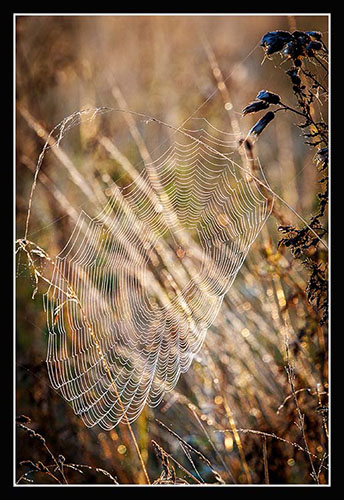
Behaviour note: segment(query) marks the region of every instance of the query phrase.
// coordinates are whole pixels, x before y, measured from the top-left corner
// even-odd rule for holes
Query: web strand
[[[188,370],[194,357],[202,347],[207,331],[216,318],[224,296],[230,288],[253,242],[259,233],[270,212],[268,201],[256,183],[242,174],[230,158],[234,146],[228,136],[209,126],[205,120],[202,127],[182,134],[183,141],[175,141],[157,160],[153,161],[126,187],[115,191],[98,217],[90,218],[83,211],[67,244],[57,257],[50,287],[44,298],[49,334],[47,364],[51,384],[71,405],[87,426],[99,425],[108,431],[124,419],[133,422],[139,415],[147,402],[152,408],[159,404],[166,393],[174,388],[181,374]]]

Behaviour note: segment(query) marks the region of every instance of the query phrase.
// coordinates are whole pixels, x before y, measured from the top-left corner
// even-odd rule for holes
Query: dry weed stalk
[[[262,440],[262,446],[258,451],[259,458],[263,452],[263,471],[261,475],[261,480],[268,484],[273,481],[272,473],[273,459],[273,452],[269,444],[269,451],[267,445],[267,438],[272,439],[292,447],[306,455],[311,464],[312,472],[312,477],[316,483],[320,483],[322,473],[328,470],[326,463],[327,455],[324,451],[321,456],[316,455],[309,450],[313,448],[314,442],[310,442],[310,438],[306,435],[307,429],[305,425],[304,415],[300,408],[297,411],[297,423],[299,427],[303,441],[302,446],[295,442],[281,437],[274,433],[265,432],[261,431],[241,428],[247,423],[242,424],[241,419],[249,418],[249,412],[254,404],[254,398],[249,391],[245,395],[245,389],[238,386],[238,396],[230,399],[234,407],[227,411],[223,403],[215,407],[213,415],[215,421],[209,425],[216,429],[216,432],[221,432],[223,424],[226,425],[226,420],[230,421],[230,429],[225,431],[233,435],[234,441],[237,445],[239,456],[238,460],[241,468],[245,470],[245,476],[244,480],[247,482],[252,482],[251,474],[253,478],[255,473],[254,465],[250,456],[250,449],[244,449],[245,442],[240,439],[240,434],[250,434],[255,435]],[[321,396],[327,393],[318,389],[315,391],[313,383],[314,376],[310,374],[306,383],[307,387],[298,388],[299,386],[295,382],[295,367],[291,365],[291,369],[288,368],[289,364],[288,361],[287,371],[288,381],[292,393],[284,398],[284,393],[278,391],[280,382],[275,381],[272,377],[265,381],[265,386],[260,386],[261,390],[264,390],[262,399],[268,399],[268,394],[272,395],[272,390],[277,390],[271,397],[272,405],[275,409],[283,398],[283,400],[278,409],[277,414],[278,416],[282,410],[288,411],[288,402],[293,401],[298,409],[298,396],[302,394],[309,396],[313,396],[317,395],[319,412],[321,415],[325,435],[328,439],[328,429],[326,415],[325,411],[326,407],[322,400]],[[265,348],[255,350],[256,348],[250,337],[246,337],[247,331],[243,336],[246,343],[245,347],[249,353],[254,353],[254,357],[258,352],[258,358],[261,353],[271,352],[275,348],[277,352],[279,348],[278,340],[273,338],[273,327],[269,326],[270,319],[267,312],[268,308],[264,311],[259,309],[260,305],[256,306],[255,302],[252,300],[250,310],[241,309],[238,316],[247,314],[246,322],[251,322],[249,328],[251,331],[253,323],[255,325],[257,338]],[[211,466],[221,479],[219,466],[223,467],[223,474],[228,473],[228,477],[231,482],[237,482],[232,474],[232,461],[233,456],[227,452],[227,448],[224,447],[221,449],[222,443],[215,440],[210,439],[204,419],[204,409],[208,400],[210,405],[213,394],[218,394],[218,388],[212,388],[213,392],[212,394],[209,389],[204,395],[203,399],[200,397],[202,404],[199,409],[194,406],[193,412],[196,420],[201,427],[208,441],[201,441],[205,446],[209,445],[209,453],[212,453],[212,457],[210,464],[214,463],[213,460],[218,459],[218,464]],[[303,299],[305,292],[305,287],[300,286],[300,281],[293,276],[293,271],[292,264],[288,267],[284,268],[280,265],[284,258],[283,256],[273,251],[271,243],[265,245],[263,250],[259,248],[266,256],[266,262],[273,268],[273,272],[279,275],[279,280],[286,280],[291,289],[296,290],[295,296],[282,295],[282,299],[286,299],[284,308],[293,307],[295,297]],[[176,484],[184,482],[177,475],[178,470],[187,475],[191,480],[197,484],[203,483],[192,474],[177,460],[172,455],[167,453],[157,442],[157,437],[155,436],[156,440],[151,441],[156,452],[159,462],[163,468],[160,478],[153,483],[158,484]],[[47,284],[51,284],[46,275],[39,270],[35,262],[35,258],[38,254],[32,253],[33,251],[42,252],[41,258],[46,260],[53,266],[54,262],[42,248],[31,241],[27,239],[29,235],[28,228],[28,223],[31,213],[32,196],[31,195],[25,234],[26,238],[20,239],[17,241],[20,251],[24,251],[27,256],[35,283],[34,296],[37,291],[40,280]],[[282,211],[278,210],[277,204],[274,204],[273,209],[275,215],[281,226],[286,227],[288,230],[287,236],[291,242],[289,246],[293,247],[293,242],[297,242],[294,237],[298,238],[297,244],[302,246],[306,242],[305,238],[311,237],[320,247],[319,242],[324,243],[323,248],[326,248],[326,241],[322,239],[326,234],[321,231],[320,227],[312,220],[308,225],[305,219],[298,217],[304,223],[307,230],[300,234],[296,228],[295,232],[289,231],[291,228],[287,228],[288,225],[283,219],[284,215]],[[242,142],[243,147],[239,147],[238,151],[242,157],[245,157],[245,170],[241,169],[246,176],[250,170],[251,178],[260,183],[261,188],[266,190],[266,195],[270,196],[271,200],[275,198],[280,200],[282,204],[284,203],[283,196],[280,197],[275,193],[266,185],[265,181],[258,177],[258,171],[255,164],[251,161],[254,157],[253,150],[251,147],[251,137]],[[132,133],[134,141],[136,137],[136,144],[140,150],[142,156],[148,161],[149,157],[144,151],[148,151],[138,130],[135,126],[134,122],[130,123],[129,117],[139,117],[144,120],[156,120],[143,114],[137,114],[129,111],[127,104],[118,86],[113,89],[113,95],[117,100],[120,107],[126,110],[125,116]],[[208,61],[212,70],[214,78],[217,82],[218,88],[223,98],[224,104],[230,101],[230,96],[226,82],[227,81],[222,72],[214,50],[205,41],[205,48],[207,55]],[[225,308],[224,315],[221,319],[222,325],[220,325],[219,330],[222,328],[228,330],[239,325],[238,333],[240,337],[240,327],[244,332],[244,321],[236,323],[231,323],[227,321],[227,317],[233,318],[233,304],[246,303],[243,301],[247,300],[241,290],[235,290],[230,300],[226,297],[224,306]],[[38,172],[36,170],[33,188],[34,191],[37,179],[41,180],[52,194],[66,213],[70,214],[72,221],[75,216],[75,210],[67,200],[58,191],[56,187],[45,174],[43,170],[37,178]],[[218,371],[223,370],[225,376],[220,376],[221,384],[221,394],[231,393],[236,382],[232,379],[231,362],[238,364],[238,362],[235,358],[236,354],[232,357],[231,352],[229,357],[227,357],[227,361],[221,361],[221,367]],[[72,180],[75,186],[82,189],[86,196],[90,187],[92,191],[95,186],[89,186],[84,176],[81,178],[74,174],[76,169],[74,165],[71,165],[70,159],[63,154],[63,149],[54,147],[54,155],[58,149],[60,155],[59,159],[61,163],[67,171],[71,167],[71,174]],[[114,156],[123,167],[126,161],[125,155],[121,155],[120,150],[115,150],[113,145],[106,136],[95,138],[102,146],[109,151],[111,150]],[[34,120],[32,115],[24,112],[23,115],[29,124],[36,132],[39,137],[48,138],[46,131],[38,124],[38,121]],[[314,129],[309,133],[313,134],[306,139],[312,140],[313,144],[317,142],[318,138],[325,138],[325,129],[318,126],[315,120],[311,125]],[[252,267],[246,269],[247,274],[244,279],[251,278],[263,281],[258,285],[264,293],[265,282],[264,284],[264,276],[260,275],[257,265],[257,269]],[[178,440],[182,445],[182,449],[185,455],[189,452],[196,453],[196,456],[201,460],[196,447],[189,444],[183,434],[181,438],[177,432]],[[322,91],[325,92],[326,90],[325,86],[315,78],[316,77],[302,66],[300,72]],[[55,474],[56,465],[39,465],[31,463],[32,471],[36,467],[45,473]],[[293,113],[299,117],[303,116],[301,112],[279,102],[280,107],[279,111],[283,110],[287,113]],[[320,283],[324,283],[323,277],[319,271],[315,268],[313,268],[313,282],[317,287]],[[89,467],[75,464],[67,464],[57,460],[61,469],[68,468],[73,469],[73,467],[81,472],[82,467],[86,469]],[[252,131],[260,135],[265,128],[270,122],[263,121]],[[197,374],[191,379],[190,387],[186,389],[189,390],[192,396],[194,402],[196,397],[192,392],[193,388],[196,384],[195,379],[199,382],[201,378],[197,379]],[[238,131],[235,115],[231,110],[226,108],[232,121],[232,129]],[[320,152],[317,158],[325,164],[326,156],[326,148],[321,148]],[[177,403],[173,405],[173,401],[166,404],[167,411],[171,411],[173,417],[173,412],[178,404],[178,397]],[[312,294],[313,286],[307,291],[315,304],[319,294]],[[305,367],[305,374],[307,369],[307,374],[310,373],[308,364],[312,362],[304,359],[302,361]],[[77,300],[72,289],[66,299]],[[326,189],[323,194],[324,196],[321,201],[324,209],[326,208]],[[214,329],[215,339],[220,338],[224,343],[224,337],[219,337],[217,327]],[[250,360],[247,367],[245,366],[246,371],[254,366],[256,362]],[[135,176],[135,171],[130,164],[128,171],[130,176]],[[290,332],[294,342],[296,331],[295,325],[290,329],[295,331]],[[244,351],[240,351],[241,347],[238,347],[238,357],[244,358]],[[95,197],[93,191],[92,198],[94,204],[99,203],[99,199]],[[317,319],[317,315],[312,314],[308,311],[310,317],[313,321]],[[272,299],[278,304],[278,300],[281,296],[276,297],[275,291]],[[262,407],[266,410],[268,406],[268,402],[262,401]],[[273,418],[273,413],[269,413],[267,409],[267,420]],[[283,245],[287,247],[289,242],[285,241],[280,249],[282,255],[283,249]],[[295,79],[298,75],[292,73],[288,76],[294,79],[297,84]],[[278,314],[283,315],[283,307],[278,309]],[[27,166],[32,170],[32,164],[28,161],[26,161]],[[302,338],[300,337],[297,344],[298,348],[300,348]],[[169,127],[173,131],[180,131],[179,128]],[[230,343],[226,344],[222,345],[227,348],[232,347]],[[171,464],[171,462],[177,465],[177,472]],[[324,351],[326,348],[325,339],[322,344]],[[167,428],[169,434],[172,438],[176,438]],[[319,302],[318,309],[321,309],[323,303]],[[241,413],[238,410],[240,404],[242,404]],[[136,450],[140,453],[140,448],[135,446]],[[199,452],[204,457],[206,461],[208,460],[203,453]],[[145,464],[143,460],[142,470],[144,470]],[[271,337],[269,337],[270,327],[272,332]],[[233,413],[237,419],[234,423]],[[271,95],[267,97],[265,94],[265,98],[271,99]],[[251,263],[256,263],[253,257]],[[283,430],[283,432],[288,432],[288,428]],[[55,146],[53,141],[50,146]],[[182,416],[180,421],[186,418]],[[99,356],[103,359],[100,351]],[[323,183],[325,187],[326,178]],[[234,474],[239,470],[236,468]],[[324,64],[321,60],[319,64]],[[253,351],[248,351],[251,347]],[[237,427],[238,422],[241,426]],[[82,184],[78,185],[80,180]],[[321,335],[319,331],[319,340]],[[289,351],[287,357],[289,360]],[[186,427],[184,432],[187,433]],[[270,43],[267,47],[271,47]],[[203,462],[208,466],[207,462]],[[116,483],[116,479],[112,482]],[[219,358],[217,361],[220,364]],[[314,126],[318,127],[316,130]],[[280,288],[276,290],[279,292]],[[262,374],[266,376],[265,372]],[[212,474],[216,477],[215,473]],[[57,479],[61,482],[60,478]],[[270,39],[266,41],[272,41]],[[285,204],[283,206],[289,206]],[[259,366],[257,360],[257,366]],[[218,450],[222,451],[222,454]],[[260,406],[256,404],[255,406]],[[235,465],[235,460],[233,462]],[[307,467],[309,467],[307,462]],[[106,359],[105,364],[106,367]]]

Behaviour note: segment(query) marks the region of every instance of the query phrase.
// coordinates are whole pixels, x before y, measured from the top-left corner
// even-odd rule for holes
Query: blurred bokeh
[[[219,129],[231,132],[236,125],[244,138],[258,116],[241,116],[241,111],[263,88],[278,93],[288,105],[296,105],[280,56],[265,60],[260,41],[265,32],[279,30],[314,30],[322,32],[325,43],[328,35],[328,16],[172,16],[28,16],[16,17],[16,158],[16,222],[17,238],[23,237],[35,167],[48,132],[65,117],[78,110],[96,106],[126,109],[157,118],[173,126],[193,127],[191,117],[205,118]],[[323,415],[318,407],[325,406],[328,387],[326,336],[315,312],[305,299],[306,271],[285,249],[277,249],[279,221],[272,215],[251,249],[213,327],[209,330],[204,346],[187,373],[181,377],[177,386],[157,409],[146,408],[133,426],[152,482],[160,476],[162,465],[152,446],[152,439],[199,481],[214,483],[216,479],[209,466],[158,423],[157,418],[205,456],[227,484],[265,483],[267,469],[270,484],[311,484],[311,461],[306,452],[302,434],[295,424],[296,412],[286,371],[285,326],[287,318],[299,403],[305,416],[307,443],[321,484],[327,481],[327,470],[320,460],[327,446]],[[35,283],[24,253],[17,252],[17,315],[16,414],[31,417],[31,428],[43,435],[54,454],[64,456],[67,464],[83,464],[92,467],[81,472],[64,468],[68,482],[79,484],[112,483],[109,478],[94,469],[103,468],[124,484],[145,482],[127,427],[122,424],[108,433],[96,427],[88,430],[67,404],[49,385],[45,361],[47,342],[46,316],[41,302],[46,288],[40,281],[37,294],[31,299]],[[255,148],[270,186],[306,219],[315,209],[319,187],[313,149],[304,144],[295,114],[281,112],[257,141]],[[34,193],[28,238],[54,258],[67,242],[82,208],[93,217],[101,208],[101,194],[98,207],[87,199],[65,168],[58,168],[52,156],[42,166]],[[118,163],[112,161],[94,145],[100,137],[116,137],[119,149],[140,171],[143,167],[142,152],[130,133],[130,124],[124,115],[78,130],[68,153],[81,177],[106,189],[107,175],[121,186],[130,181]],[[19,428],[17,444],[17,480],[28,470],[20,462],[26,459],[51,465],[51,458],[42,444]],[[135,118],[135,124],[150,152],[165,138],[150,136],[143,120]],[[294,215],[280,203],[278,207],[287,223],[298,223]],[[53,478],[38,472],[32,478],[36,482],[53,484]],[[314,102],[315,112],[327,118],[327,103]],[[178,476],[192,483],[192,479],[170,458]],[[37,265],[43,275],[49,272],[49,265],[37,255]]]

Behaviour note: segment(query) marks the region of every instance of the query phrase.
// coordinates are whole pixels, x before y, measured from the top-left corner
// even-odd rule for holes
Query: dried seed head
[[[284,54],[295,60],[296,59],[305,54],[305,48],[303,44],[298,42],[294,40],[287,44],[287,45],[284,51]]]
[[[284,53],[295,61],[301,57],[307,56],[311,57],[314,55],[313,50],[319,50],[323,47],[321,42],[319,40],[317,32],[312,32],[294,31],[292,34],[292,38],[285,48]],[[313,37],[310,36],[310,33],[313,33]]]
[[[320,41],[322,37],[322,33],[318,31],[306,31],[305,33],[311,37],[312,38],[316,40]]]
[[[270,111],[264,115],[250,130],[248,134],[249,135],[253,135],[257,137],[259,136],[269,123],[273,120],[275,116],[274,112]]]
[[[301,44],[309,43],[310,39],[309,35],[305,32],[301,31],[295,31],[292,33],[292,37],[298,41]]]
[[[266,54],[270,55],[278,52],[282,52],[287,56],[295,61],[301,57],[307,56],[311,57],[314,55],[313,50],[319,50],[324,47],[321,42],[322,35],[321,32],[315,31],[294,31],[292,34],[286,31],[278,30],[276,31],[268,32],[261,38],[261,46],[263,46]],[[317,44],[313,47],[308,45],[313,43]]]
[[[301,82],[301,80],[299,76],[298,75],[298,68],[292,68],[286,72],[290,77],[293,84],[297,86],[300,86]]]
[[[270,92],[266,90],[261,90],[258,94],[256,98],[270,104],[278,104],[280,101],[280,96],[277,94]]]
[[[317,155],[320,161],[326,162],[327,164],[328,160],[328,147],[323,147],[325,148],[322,148],[317,151]]]
[[[254,101],[247,106],[242,110],[242,115],[244,116],[247,114],[256,112],[260,111],[269,107],[269,103],[261,100],[257,101]]]
[[[263,46],[267,55],[270,55],[277,52],[281,51],[288,42],[291,41],[292,37],[290,33],[286,31],[278,30],[279,31],[268,32],[262,37],[261,42],[261,46]]]
[[[318,51],[322,49],[323,47],[322,43],[318,41],[312,41],[307,45],[306,50],[306,52],[309,57],[313,57],[314,55],[314,51]]]
[[[317,51],[322,49],[323,47],[322,43],[318,41],[312,41],[307,45],[307,49],[308,49],[316,50]]]

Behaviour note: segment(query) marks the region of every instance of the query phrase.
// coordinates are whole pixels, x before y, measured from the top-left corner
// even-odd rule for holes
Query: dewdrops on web
[[[243,328],[245,329],[242,329],[241,334],[244,338],[248,338],[251,334],[251,333],[247,328]]]
[[[104,430],[112,430],[126,416],[129,422],[136,420],[146,404],[155,407],[160,404],[165,394],[174,388],[181,374],[186,372],[201,349],[208,330],[215,320],[223,300],[242,265],[251,245],[260,232],[270,213],[268,201],[257,185],[241,175],[241,171],[230,158],[233,151],[232,136],[213,127],[205,119],[198,128],[189,129],[187,135],[171,144],[156,160],[146,164],[144,170],[126,187],[112,197],[97,217],[91,218],[82,213],[69,240],[56,259],[51,284],[45,298],[49,336],[47,355],[47,367],[52,386],[61,393],[88,427],[98,425]],[[71,294],[79,300],[65,300],[66,294]],[[125,447],[118,446],[117,453],[126,454]],[[249,303],[243,303],[241,308],[248,311]]]
[[[223,404],[223,397],[221,395],[217,395],[216,397],[215,395],[214,402],[217,405],[219,405]]]
[[[118,446],[117,449],[117,450],[120,455],[124,455],[127,451],[127,449],[125,445],[122,444]]]

